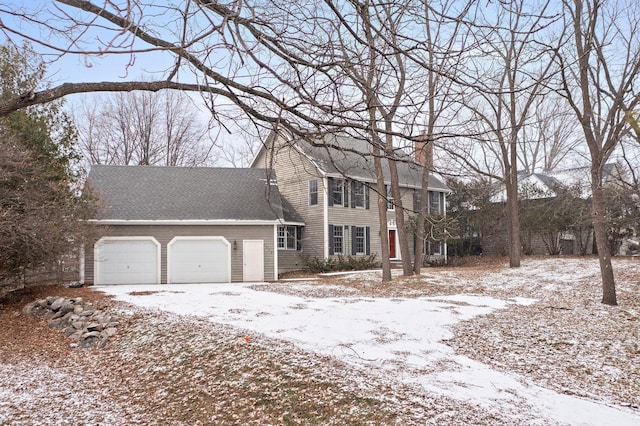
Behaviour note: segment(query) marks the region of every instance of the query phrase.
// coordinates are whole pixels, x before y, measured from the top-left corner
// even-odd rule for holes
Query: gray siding
[[[262,149],[254,162],[254,167],[265,168],[273,168],[276,172],[280,194],[294,207],[305,223],[303,234],[301,255],[322,258],[325,252],[325,239],[329,230],[324,228],[324,206],[328,191],[323,175],[308,158],[289,145],[278,145],[278,141],[272,146],[273,140],[269,140],[267,147]],[[366,226],[370,228],[370,252],[381,259],[381,240],[378,206],[378,195],[375,190],[375,183],[370,183],[369,209],[335,206],[327,206],[327,224],[349,226],[349,233],[345,238],[345,254],[351,254],[351,226]],[[407,217],[412,214],[414,189],[410,188],[401,188],[403,205],[409,212],[405,213]],[[309,199],[308,183],[310,179],[318,179],[318,205],[309,206]],[[297,266],[293,254],[288,252],[285,256],[279,256],[279,268],[285,271]],[[387,223],[395,221],[396,215],[395,211],[387,211]],[[410,251],[413,255],[414,239],[409,235]],[[400,254],[398,245],[397,252],[398,258]],[[268,155],[273,151],[273,156]]]
[[[300,251],[292,250],[288,250],[278,249],[278,269],[279,273],[291,271],[299,270],[304,268],[304,266]]]
[[[223,236],[231,243],[231,282],[241,282],[243,278],[243,240],[264,240],[264,270],[265,280],[272,280],[274,276],[274,225],[236,225],[232,226],[214,225],[121,225],[108,227],[102,236],[153,236],[161,245],[161,283],[167,283],[167,244],[176,236]],[[87,244],[85,254],[85,282],[90,285],[94,283],[94,257],[93,244]]]
[[[304,156],[289,147],[281,147],[274,150],[274,155],[271,160],[266,154],[267,150],[263,149],[254,163],[256,167],[265,168],[273,167],[276,172],[280,194],[289,202],[303,219],[305,223],[301,242],[302,252],[288,251],[279,262],[279,268],[290,270],[296,263],[300,264],[299,256],[324,257],[324,240],[323,205],[326,191],[321,175],[315,166]],[[318,185],[318,205],[309,206],[309,194],[308,181],[316,178]]]

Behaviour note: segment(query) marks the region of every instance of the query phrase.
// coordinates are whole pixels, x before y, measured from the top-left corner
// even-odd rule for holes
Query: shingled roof
[[[224,220],[249,221],[280,221],[285,219],[280,194],[273,174],[271,179],[267,179],[267,171],[262,169],[215,168],[199,167],[121,166],[93,165],[91,169],[86,183],[101,200],[101,210],[98,219],[102,220],[165,221],[193,221]]]
[[[345,136],[328,135],[324,140],[325,146],[315,146],[303,141],[295,141],[295,146],[308,157],[323,171],[328,174],[344,175],[355,180],[370,182],[375,182],[376,178],[374,167],[374,158],[371,144],[367,141]],[[407,161],[397,161],[398,176],[401,185],[417,188],[421,187],[421,182],[423,169],[407,154],[398,149],[398,157]],[[428,188],[447,191],[448,187],[435,176],[430,174]],[[382,160],[383,170],[386,182],[390,182],[388,161]]]

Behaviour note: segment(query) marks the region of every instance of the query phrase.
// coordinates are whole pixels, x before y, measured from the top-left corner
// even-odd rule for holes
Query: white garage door
[[[205,283],[230,282],[230,243],[223,237],[175,237],[168,245],[168,283]]]
[[[160,270],[159,266],[160,250],[160,244],[152,237],[123,238],[111,237],[105,237],[98,241],[95,246],[94,257],[94,280],[96,284],[153,284],[160,283]]]

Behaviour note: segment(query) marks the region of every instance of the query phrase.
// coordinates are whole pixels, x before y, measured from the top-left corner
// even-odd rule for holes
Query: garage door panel
[[[168,283],[192,283],[229,282],[230,258],[228,242],[221,237],[199,238],[183,238],[177,237],[168,244]]]
[[[158,269],[158,253],[159,247],[156,241],[152,239],[137,239],[135,240],[104,240],[99,242],[96,247],[95,267],[97,284],[152,284],[159,283]]]

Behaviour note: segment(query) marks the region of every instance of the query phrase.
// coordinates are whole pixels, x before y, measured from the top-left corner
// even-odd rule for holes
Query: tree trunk
[[[395,156],[392,146],[386,145],[385,149],[390,171],[391,188],[395,206],[395,212],[399,245],[400,249],[404,276],[409,276],[413,275],[413,267],[411,259],[411,255],[408,242],[408,235],[405,224],[404,209],[402,201],[402,194],[400,190]]]
[[[427,156],[423,169],[421,185],[421,196],[418,208],[416,224],[416,241],[414,265],[414,273],[418,276],[421,272],[424,257],[423,255],[425,231],[425,214],[428,198],[428,185],[430,169],[433,162],[431,146],[426,146],[422,148],[427,150],[423,153]],[[427,144],[431,144],[432,142],[428,140]]]
[[[591,172],[592,184],[592,213],[594,228],[594,238],[597,245],[602,282],[602,303],[609,305],[617,305],[617,301],[615,284],[607,233],[607,222],[605,212],[604,192],[601,182],[601,175],[597,164],[593,164]]]
[[[507,197],[506,208],[507,224],[508,228],[507,232],[508,238],[508,249],[510,267],[520,267],[521,259],[521,244],[518,205],[518,198],[517,177],[513,172],[509,177],[506,183]]]
[[[384,195],[386,191],[382,166],[382,161],[380,155],[380,149],[374,145],[373,151],[374,157],[374,166],[376,174],[377,205],[379,216],[380,237],[381,245],[381,252],[382,282],[388,282],[392,280],[391,271],[389,245],[389,239],[387,221],[387,203]]]

